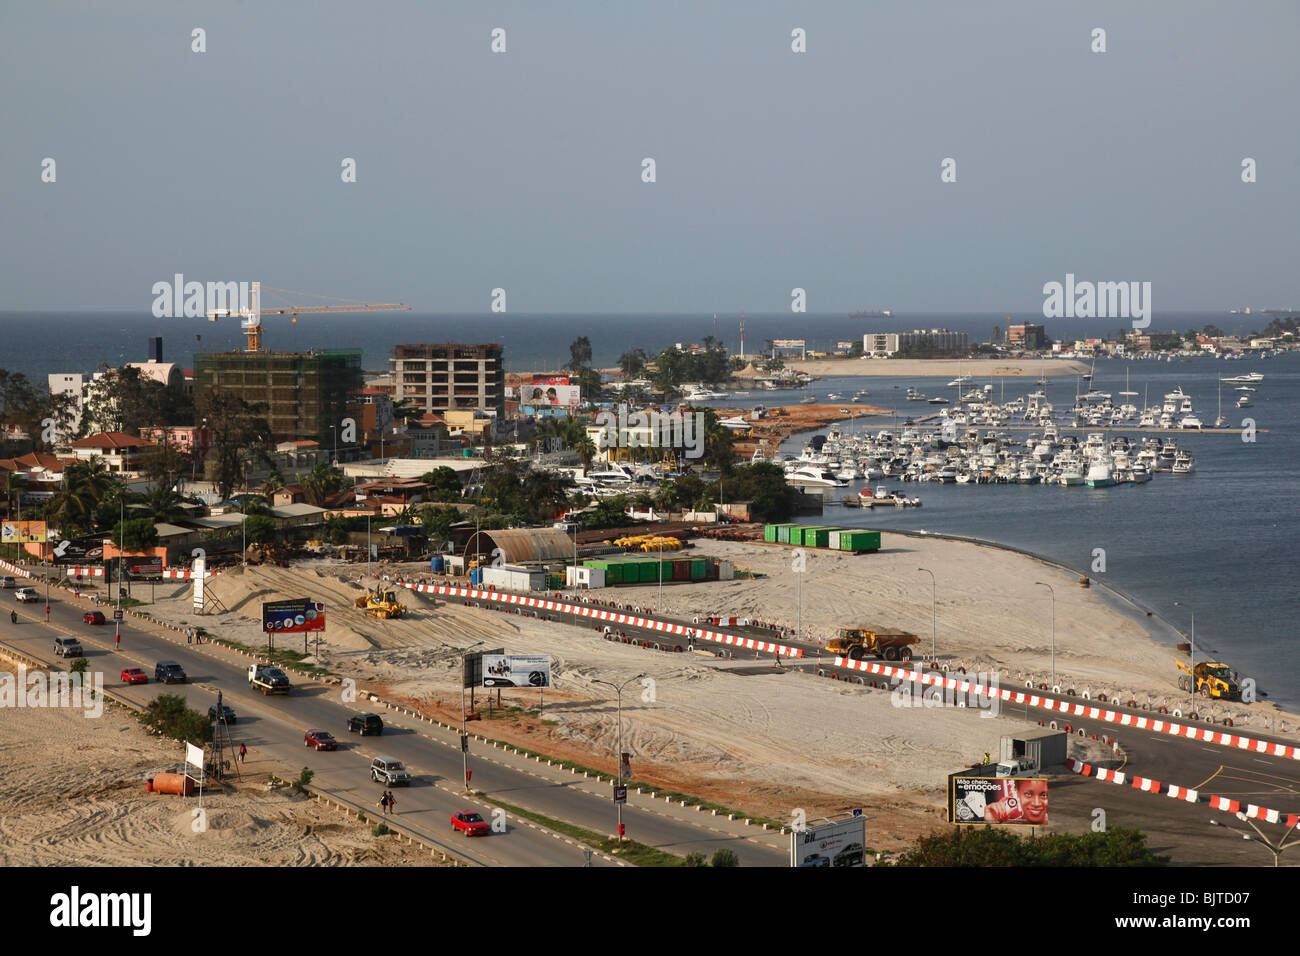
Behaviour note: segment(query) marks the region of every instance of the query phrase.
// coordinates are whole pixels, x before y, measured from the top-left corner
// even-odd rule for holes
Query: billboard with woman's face
[[[951,778],[950,803],[950,821],[959,824],[981,824],[986,823],[1037,826],[1046,826],[1048,822],[1048,781],[1044,778],[995,778],[955,776]]]

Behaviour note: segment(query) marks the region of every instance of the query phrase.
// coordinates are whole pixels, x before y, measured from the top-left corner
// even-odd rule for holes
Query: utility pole
[[[621,726],[621,691],[629,684],[646,676],[643,672],[627,680],[621,685],[616,685],[610,682],[597,679],[593,679],[593,683],[603,684],[615,689],[617,697],[617,745],[616,762],[618,786],[622,786],[624,781],[623,772]],[[616,815],[618,839],[622,843],[623,835],[622,810],[622,803],[616,802]]]

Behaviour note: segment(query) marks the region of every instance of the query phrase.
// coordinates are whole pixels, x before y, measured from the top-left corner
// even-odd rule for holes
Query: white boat
[[[1070,459],[1062,468],[1059,480],[1060,484],[1064,486],[1079,486],[1084,484],[1085,478],[1084,470],[1081,462],[1076,459]]]
[[[712,390],[702,385],[697,385],[693,386],[686,386],[684,396],[686,400],[705,400],[722,399],[727,397],[727,393]]]
[[[805,464],[795,469],[786,476],[787,482],[817,487],[843,487],[848,485],[848,481],[837,476],[827,468],[819,466]]]
[[[1244,394],[1239,397],[1236,403],[1236,407],[1240,409],[1252,407],[1252,404],[1248,395]]]
[[[1091,461],[1085,476],[1085,484],[1090,488],[1097,488],[1114,486],[1114,476],[1111,458],[1107,453],[1098,456]]]
[[[1187,415],[1180,421],[1179,426],[1182,429],[1190,429],[1201,430],[1203,426],[1201,420],[1192,415]]]
[[[1173,474],[1190,474],[1194,469],[1195,462],[1191,455],[1185,451],[1179,451],[1175,459],[1172,469]]]
[[[1256,372],[1252,372],[1243,375],[1228,377],[1222,377],[1219,381],[1231,384],[1256,384],[1263,381],[1263,375]]]
[[[965,376],[959,375],[958,377],[948,383],[948,387],[954,387],[958,388],[968,383],[972,380],[972,376]]]
[[[928,403],[934,405],[946,405],[950,403],[946,398],[939,397],[928,399]]]

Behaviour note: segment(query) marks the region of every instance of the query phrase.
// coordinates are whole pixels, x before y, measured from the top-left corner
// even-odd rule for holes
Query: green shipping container
[[[856,531],[849,533],[842,533],[840,537],[841,550],[859,552],[880,550],[881,544],[881,537],[879,531]]]
[[[658,582],[660,573],[660,562],[656,561],[648,561],[639,563],[639,582]]]
[[[806,529],[804,536],[804,545],[812,547],[826,547],[828,543],[830,530],[827,528],[815,527]]]
[[[788,530],[792,525],[788,523],[773,524],[765,525],[764,532],[764,541],[773,543],[788,539]],[[781,529],[787,529],[787,538],[783,539],[781,536]]]
[[[804,526],[792,526],[789,530],[788,543],[795,546],[801,546],[803,542]]]
[[[692,559],[690,562],[690,578],[693,580],[702,580],[707,576],[708,568],[708,563],[707,559]]]

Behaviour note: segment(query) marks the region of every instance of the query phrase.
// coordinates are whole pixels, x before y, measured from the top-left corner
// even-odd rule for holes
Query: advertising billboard
[[[856,816],[842,821],[809,826],[791,833],[791,867],[822,867],[865,866],[865,817]]]
[[[772,341],[773,347],[780,349],[785,348],[806,348],[806,340],[784,339],[776,339]]]
[[[325,631],[325,619],[324,604],[307,599],[296,599],[273,602],[264,602],[262,606],[263,630],[268,633],[297,633]]]
[[[1048,826],[1048,782],[1045,778],[1031,777],[1006,778],[970,777],[954,775],[950,777],[949,814],[950,822],[958,824],[982,824],[986,823],[1031,826]]]
[[[125,562],[125,569],[128,574],[149,576],[160,575],[163,569],[163,558],[159,556],[137,556],[127,555],[120,559]]]
[[[576,385],[561,384],[553,385],[542,383],[520,385],[520,403],[526,405],[575,407],[580,404],[580,388]]]
[[[4,542],[26,543],[43,542],[47,540],[46,522],[42,521],[6,521],[0,524],[0,539]]]
[[[492,655],[484,654],[482,660],[482,687],[537,687],[542,688],[550,686],[550,663],[548,655],[508,655],[500,654]]]

